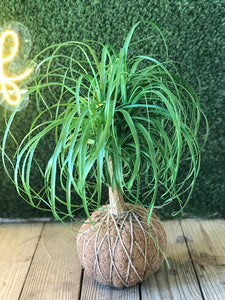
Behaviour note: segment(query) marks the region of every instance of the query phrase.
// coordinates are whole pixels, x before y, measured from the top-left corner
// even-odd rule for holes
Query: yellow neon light
[[[18,104],[21,99],[21,92],[17,84],[15,83],[21,81],[30,75],[33,69],[29,69],[22,74],[17,76],[12,77],[8,77],[4,72],[4,64],[9,62],[13,60],[17,53],[19,48],[19,39],[17,33],[11,30],[5,30],[0,37],[0,92],[3,93],[3,99],[10,105],[14,106]],[[13,42],[13,48],[8,56],[4,57],[4,44],[7,38],[11,38]]]

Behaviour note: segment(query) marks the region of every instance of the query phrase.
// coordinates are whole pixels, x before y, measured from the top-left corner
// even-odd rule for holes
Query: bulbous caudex
[[[124,202],[122,190],[118,192],[115,185],[109,188],[109,206],[103,206],[91,215],[92,224],[88,218],[80,229],[77,239],[77,246],[79,257],[84,268],[87,274],[101,283],[119,288],[131,286],[146,279],[151,274],[155,272],[161,265],[164,258],[163,254],[166,248],[166,234],[164,228],[155,214],[151,214],[150,224],[147,224],[147,210],[143,207]],[[109,163],[112,182],[112,163],[110,159]]]

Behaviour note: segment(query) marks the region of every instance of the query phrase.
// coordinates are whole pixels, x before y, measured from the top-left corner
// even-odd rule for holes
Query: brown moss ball
[[[118,217],[110,213],[110,210],[104,207],[94,212],[91,217],[94,225],[88,220],[83,224],[78,234],[77,243],[78,253],[82,264],[87,274],[101,283],[119,288],[131,286],[146,279],[151,274],[155,272],[161,265],[163,261],[163,256],[161,251],[165,252],[166,246],[166,234],[164,229],[157,216],[153,213],[151,219],[150,226],[147,225],[147,210],[140,206],[136,206],[126,203],[125,206],[125,212]]]

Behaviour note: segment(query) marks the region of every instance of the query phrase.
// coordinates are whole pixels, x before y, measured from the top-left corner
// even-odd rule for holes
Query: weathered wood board
[[[225,220],[182,220],[181,224],[185,235],[188,242],[188,246],[198,277],[205,299],[210,300],[219,300],[225,299]]]
[[[168,239],[167,256],[170,265],[169,269],[164,262],[160,270],[151,276],[143,283],[127,289],[119,290],[101,285],[87,276],[82,270],[76,251],[76,233],[60,223],[28,223],[0,224],[0,299],[7,300],[113,300],[121,299],[126,300],[180,300],[191,299],[220,300],[225,299],[225,220],[172,220],[164,222]],[[80,225],[76,225],[76,231]]]
[[[0,227],[0,299],[5,300],[15,300],[19,298],[22,289],[37,245],[41,232],[43,224],[2,224]]]
[[[165,262],[159,271],[158,271],[141,284],[141,288],[142,300],[156,300],[154,299],[167,300],[172,299],[179,300],[202,299],[201,293],[193,266],[191,261],[183,234],[180,224],[178,220],[176,220],[163,222],[166,230],[168,242],[167,247],[167,256],[169,264],[169,268]]]
[[[21,295],[20,300],[55,300],[59,299],[66,300],[76,300],[79,298],[81,271],[81,266],[76,251],[76,233],[62,224],[56,223],[53,223],[44,225],[44,229],[35,254]]]

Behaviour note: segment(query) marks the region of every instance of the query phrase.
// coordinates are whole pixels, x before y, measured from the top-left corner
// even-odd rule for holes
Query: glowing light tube
[[[5,74],[4,69],[4,64],[8,63],[14,59],[17,54],[19,47],[19,39],[17,33],[11,30],[5,30],[0,36],[0,91],[3,95],[3,99],[10,105],[14,106],[18,104],[21,99],[21,92],[17,84],[17,82],[19,82],[23,80],[27,77],[32,73],[32,69],[28,69],[23,73],[19,75],[13,77],[9,77]],[[6,41],[7,38],[11,38],[13,42],[13,46],[11,50],[11,53],[7,55],[9,56],[4,57],[4,45]]]

